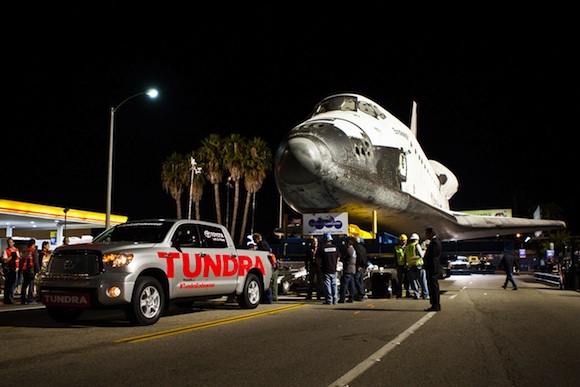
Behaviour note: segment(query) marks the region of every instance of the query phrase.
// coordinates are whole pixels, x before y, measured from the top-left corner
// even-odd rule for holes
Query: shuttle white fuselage
[[[565,228],[564,222],[532,219],[482,217],[451,211],[448,201],[458,189],[458,180],[450,170],[439,162],[428,159],[416,137],[415,106],[410,128],[380,106],[364,96],[353,94],[338,94],[326,98],[317,105],[311,117],[291,130],[278,147],[275,158],[275,177],[278,188],[286,202],[299,213],[348,212],[349,218],[363,226],[371,224],[373,211],[377,212],[379,222],[387,231],[395,234],[418,232],[427,227],[435,227],[441,239],[467,239],[521,232]]]

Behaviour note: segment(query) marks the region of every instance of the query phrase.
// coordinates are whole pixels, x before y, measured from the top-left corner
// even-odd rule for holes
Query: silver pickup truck
[[[183,303],[192,303],[197,300],[236,296],[241,308],[255,308],[259,305],[262,295],[270,286],[272,271],[267,252],[254,250],[237,250],[227,229],[221,225],[202,221],[157,219],[132,221],[112,227],[95,238],[92,243],[63,246],[55,249],[45,271],[39,276],[38,285],[43,303],[51,316],[58,321],[65,322],[75,321],[87,308],[122,308],[131,322],[138,325],[150,325],[156,323],[170,302]]]

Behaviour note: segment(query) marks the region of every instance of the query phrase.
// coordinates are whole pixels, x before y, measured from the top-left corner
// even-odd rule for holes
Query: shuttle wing
[[[548,231],[566,228],[565,222],[560,220],[549,220],[520,218],[516,218],[485,216],[479,216],[453,211],[452,214],[455,218],[457,222],[457,231],[452,233],[448,239],[454,239],[458,240],[488,237],[496,235],[506,235],[520,233],[530,233],[538,231]]]

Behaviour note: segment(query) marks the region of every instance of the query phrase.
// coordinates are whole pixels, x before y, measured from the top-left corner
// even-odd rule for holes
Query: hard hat
[[[407,234],[402,234],[399,236],[399,240],[403,240],[406,241],[408,239],[406,235]]]
[[[420,239],[417,233],[413,233],[410,238],[412,240],[418,240]]]
[[[333,240],[333,239],[330,233],[329,234],[328,232],[324,234],[326,240],[329,241]]]
[[[246,238],[246,240],[247,246],[252,247],[250,246],[254,246],[258,245],[254,242],[253,237],[252,235],[248,235]]]

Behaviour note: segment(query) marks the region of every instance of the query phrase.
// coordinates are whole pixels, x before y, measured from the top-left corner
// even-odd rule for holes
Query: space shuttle
[[[410,128],[374,101],[357,94],[336,94],[326,98],[317,104],[309,118],[296,126],[284,137],[275,154],[275,178],[278,189],[286,203],[298,213],[348,212],[349,221],[364,227],[372,227],[374,221],[385,231],[394,234],[418,232],[420,236],[427,227],[434,228],[440,240],[463,240],[566,228],[565,222],[556,220],[479,216],[451,210],[449,200],[457,192],[459,183],[452,171],[438,161],[428,159],[417,139],[416,104],[413,104]]]

